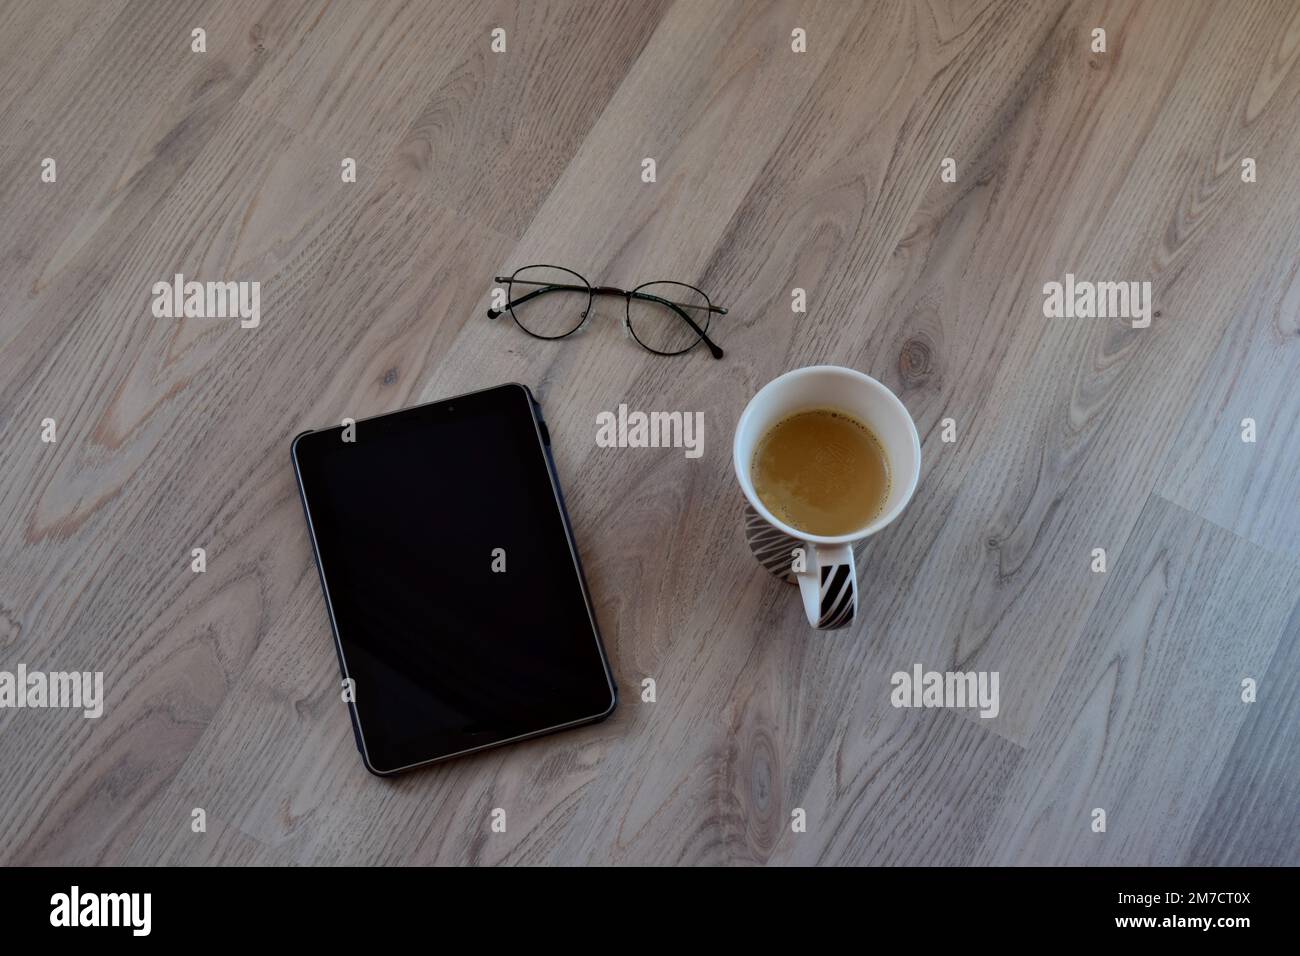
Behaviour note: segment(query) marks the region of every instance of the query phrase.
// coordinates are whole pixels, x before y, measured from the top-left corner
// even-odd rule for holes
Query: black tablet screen
[[[351,442],[342,427],[308,433],[295,441],[295,461],[346,674],[354,681],[355,707],[365,756],[371,769],[384,772],[603,715],[613,707],[613,691],[525,388],[509,385],[357,422]]]

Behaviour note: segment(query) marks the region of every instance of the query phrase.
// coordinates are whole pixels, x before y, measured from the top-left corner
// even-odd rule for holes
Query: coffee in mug
[[[832,536],[848,534],[866,526],[882,513],[890,492],[890,469],[882,443],[869,427],[846,412],[831,407],[801,411],[779,421],[759,440],[752,467],[752,481],[757,496],[775,516],[797,529],[811,534]]]

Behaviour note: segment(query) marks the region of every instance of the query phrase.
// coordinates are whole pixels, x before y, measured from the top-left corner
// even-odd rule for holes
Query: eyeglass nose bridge
[[[632,291],[610,286],[593,286],[590,290],[593,297],[600,295],[616,295],[630,301],[632,297]],[[594,308],[594,300],[583,314],[579,329],[584,328],[590,319],[591,313]],[[621,321],[625,337],[632,338],[629,322],[625,313]]]

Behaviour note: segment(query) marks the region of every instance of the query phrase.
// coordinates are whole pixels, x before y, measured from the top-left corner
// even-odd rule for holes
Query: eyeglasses
[[[723,357],[723,350],[708,337],[707,331],[712,314],[725,315],[726,309],[713,305],[704,292],[687,284],[670,281],[649,282],[630,290],[604,286],[593,286],[577,273],[565,268],[546,265],[530,265],[516,270],[510,277],[496,276],[493,281],[505,283],[508,302],[504,309],[490,308],[486,314],[493,320],[508,310],[519,327],[529,335],[542,339],[560,339],[572,334],[584,326],[589,316],[595,295],[623,296],[626,302],[625,330],[644,348],[659,355],[681,355],[703,342],[716,360]]]

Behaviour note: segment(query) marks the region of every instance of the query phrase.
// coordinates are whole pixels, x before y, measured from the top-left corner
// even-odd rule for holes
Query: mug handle
[[[843,628],[851,624],[856,616],[858,597],[856,569],[852,547],[847,544],[829,546],[806,543],[805,569],[796,574],[808,622],[819,630],[833,630]]]

